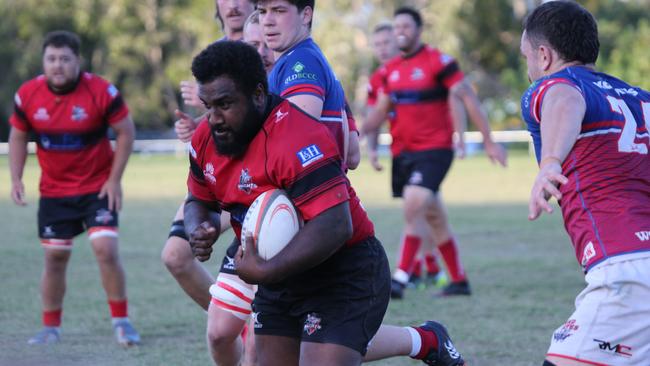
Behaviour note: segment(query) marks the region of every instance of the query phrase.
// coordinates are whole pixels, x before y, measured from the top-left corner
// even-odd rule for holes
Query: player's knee
[[[106,264],[115,264],[119,262],[119,253],[116,245],[108,245],[94,244],[93,247],[96,259],[98,262]]]
[[[70,256],[70,251],[66,250],[49,250],[46,254],[46,267],[52,270],[56,270],[58,269],[65,268],[69,260]]]
[[[207,330],[207,340],[210,345],[213,349],[218,349],[225,346],[230,346],[237,340],[240,335],[240,329],[229,329],[220,323],[214,323],[209,326]]]
[[[184,273],[192,263],[194,258],[188,243],[184,240],[180,238],[171,236],[167,241],[161,253],[161,258],[167,269],[173,274]]]

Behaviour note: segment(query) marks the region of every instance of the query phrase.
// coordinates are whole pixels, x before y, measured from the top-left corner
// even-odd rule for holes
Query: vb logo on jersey
[[[317,145],[313,144],[302,149],[296,153],[303,167],[305,167],[320,159],[324,156],[322,152],[319,149]]]

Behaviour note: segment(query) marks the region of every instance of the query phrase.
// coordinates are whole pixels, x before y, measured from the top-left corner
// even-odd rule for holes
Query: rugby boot
[[[34,336],[28,340],[28,344],[32,345],[39,344],[49,344],[58,343],[60,340],[60,331],[59,327],[52,327],[46,326]]]
[[[390,295],[392,299],[401,299],[403,298],[406,285],[392,278],[391,283],[391,293]]]
[[[461,281],[457,282],[451,282],[439,292],[436,296],[441,297],[453,296],[462,295],[467,296],[471,295],[471,292],[469,284],[467,281]]]
[[[115,337],[118,343],[122,346],[127,347],[139,344],[140,342],[140,336],[128,319],[121,319],[113,322],[113,326]]]
[[[422,360],[426,365],[441,366],[464,366],[465,362],[461,354],[456,349],[445,327],[440,323],[433,321],[428,321],[417,328],[424,332],[432,332],[437,340],[437,345],[428,345],[429,349]],[[424,343],[421,347],[425,347]]]

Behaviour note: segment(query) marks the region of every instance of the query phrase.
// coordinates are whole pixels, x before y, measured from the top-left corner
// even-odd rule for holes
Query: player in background
[[[41,169],[38,221],[39,234],[45,257],[45,266],[40,285],[43,329],[28,341],[31,345],[59,342],[63,302],[66,286],[66,270],[70,257],[74,237],[87,231],[100,271],[103,286],[108,299],[114,333],[118,343],[127,346],[139,343],[140,337],[129,321],[125,276],[118,249],[118,212],[122,206],[121,178],[131,152],[135,133],[135,129],[127,106],[118,90],[108,82],[96,75],[80,71],[80,40],[76,34],[65,31],[56,31],[46,34],[43,45],[43,74],[21,85],[15,96],[15,108],[10,120],[9,156],[12,185],[11,197],[18,206],[26,206],[22,177],[27,155],[27,145],[30,131],[36,135],[38,161]],[[107,136],[109,126],[116,134],[116,147],[114,153]]]
[[[354,120],[348,107],[343,89],[323,53],[311,37],[311,18],[315,1],[295,1],[279,0],[277,1],[254,1],[260,13],[260,22],[263,28],[265,41],[268,47],[273,50],[276,63],[269,77],[269,91],[287,99],[327,126],[337,143],[344,158],[344,166],[348,169],[355,169],[360,162],[359,137]],[[305,8],[309,8],[308,14],[300,14]]]
[[[215,282],[212,275],[194,258],[185,233],[183,217],[183,205],[181,204],[175,215],[168,238],[163,249],[161,256],[164,264],[182,288],[198,305],[207,310],[210,303],[209,287]],[[217,0],[215,4],[216,8],[216,17],[221,23],[225,35],[223,39],[240,40],[243,34],[243,27],[247,17],[255,10],[252,2],[245,0]],[[176,114],[179,119],[175,125],[175,130],[180,140],[186,143],[190,140],[196,126],[192,117],[178,110]],[[195,107],[202,105],[196,94],[197,90],[195,81],[185,81],[180,84],[185,105]],[[221,228],[225,231],[229,228],[228,218],[224,215]]]
[[[260,364],[323,364],[358,365],[371,337],[379,327],[388,303],[390,287],[390,276],[386,258],[380,243],[374,237],[372,224],[356,199],[342,168],[340,149],[325,126],[287,101],[268,93],[262,62],[258,54],[249,46],[235,42],[213,43],[194,59],[192,70],[199,83],[199,95],[209,109],[209,120],[200,124],[193,138],[190,156],[191,167],[188,184],[191,193],[185,206],[186,221],[191,243],[199,260],[207,260],[220,233],[218,212],[230,210],[233,227],[238,235],[247,208],[260,193],[273,188],[284,188],[307,223],[281,253],[267,262],[257,256],[253,240],[248,237],[246,253],[240,251],[237,238],[228,250],[235,260],[229,267],[251,283],[261,283],[255,297],[255,327],[257,352]],[[428,322],[420,328],[410,328],[428,362],[446,365],[464,364],[443,327],[436,322]]]
[[[567,322],[554,332],[544,365],[548,366],[603,365],[646,365],[650,359],[650,234],[650,159],[648,153],[650,145],[650,93],[607,74],[594,70],[599,51],[597,24],[592,15],[577,3],[565,1],[553,1],[539,6],[525,20],[520,50],[526,60],[529,79],[532,84],[522,97],[522,113],[533,138],[539,171],[532,188],[529,204],[529,219],[534,221],[544,210],[550,214],[553,210],[547,200],[552,196],[559,200],[566,229],[574,246],[576,258],[584,270],[587,287],[575,298],[576,309]]]
[[[373,52],[380,65],[369,78],[367,101],[367,115],[371,112],[375,105],[382,86],[382,78],[381,67],[399,54],[399,51],[391,23],[384,23],[376,26],[372,33],[371,42]],[[435,254],[436,249],[432,237],[423,238],[423,245],[420,252],[416,257],[413,263],[413,267],[410,272],[409,287],[420,287],[430,283],[437,287],[444,287],[448,282],[444,272],[440,271]],[[366,136],[368,148],[368,158],[373,168],[378,171],[383,170],[383,166],[379,163],[377,150],[378,142],[378,129],[371,132]],[[426,265],[426,277],[423,278],[421,273],[423,261]],[[387,118],[394,123],[394,111],[390,111]]]
[[[453,58],[421,42],[422,18],[418,11],[409,7],[396,9],[393,23],[394,31],[401,54],[381,68],[383,84],[374,109],[363,126],[363,133],[375,133],[392,109],[396,113],[389,130],[393,138],[391,150],[393,156],[392,173],[393,196],[404,198],[404,211],[405,223],[400,262],[393,276],[391,296],[395,298],[402,298],[416,256],[424,240],[432,236],[447,268],[451,283],[441,291],[441,295],[470,295],[470,289],[466,274],[461,263],[457,244],[450,227],[445,209],[438,190],[451,164],[454,154],[453,136],[456,131],[456,152],[460,158],[464,156],[463,134],[465,130],[467,114],[483,135],[485,151],[490,159],[506,166],[506,151],[492,140],[487,117],[477,97]]]

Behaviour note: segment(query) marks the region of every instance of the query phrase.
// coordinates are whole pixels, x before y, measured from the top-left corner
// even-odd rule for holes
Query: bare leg
[[[216,305],[211,303],[208,310],[207,335],[208,346],[214,363],[219,366],[234,366],[239,365],[242,357],[243,346],[240,335],[246,322]]]
[[[258,364],[260,366],[299,366],[300,352],[301,347],[299,339],[279,336],[256,335],[256,349]]]
[[[50,311],[62,309],[64,295],[66,288],[66,270],[71,254],[70,250],[45,248],[45,267],[41,279],[41,300],[44,311]]]
[[[363,361],[366,362],[374,361],[396,356],[407,356],[410,354],[412,347],[411,337],[407,329],[403,327],[388,325],[381,325],[377,333],[372,340]]]
[[[108,236],[101,236],[91,240],[91,244],[93,248],[100,270],[101,278],[104,289],[109,300],[113,301],[117,301],[126,299],[126,283],[124,270],[119,257],[118,246],[118,242],[117,238]]]
[[[362,356],[359,352],[347,347],[341,345],[325,343],[302,342],[300,349],[300,366],[355,366],[360,365]]]

